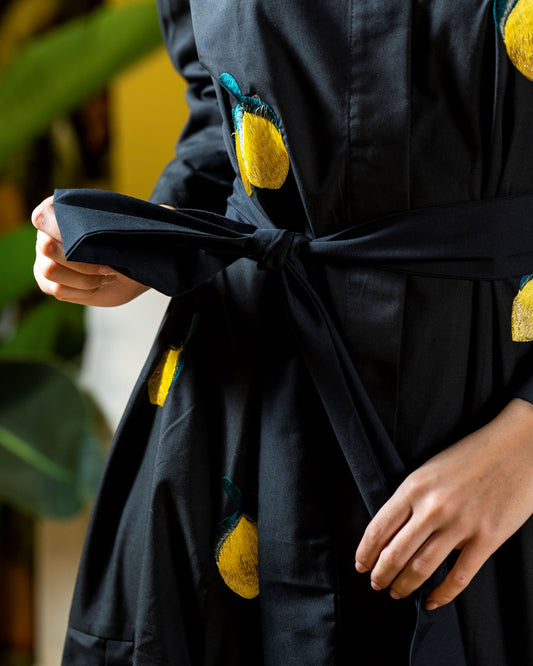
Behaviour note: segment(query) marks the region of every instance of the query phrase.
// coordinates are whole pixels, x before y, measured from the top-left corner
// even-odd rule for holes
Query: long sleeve
[[[157,0],[162,34],[172,63],[188,83],[186,98],[191,113],[176,146],[176,156],[165,168],[158,181],[151,196],[151,200],[157,203],[165,203],[181,207],[206,209],[216,212],[224,212],[226,199],[231,191],[234,173],[228,158],[222,133],[222,121],[211,76],[199,63],[195,42],[188,0]]]

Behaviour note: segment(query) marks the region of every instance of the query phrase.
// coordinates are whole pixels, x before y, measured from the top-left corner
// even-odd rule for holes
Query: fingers
[[[60,283],[45,278],[39,271],[36,263],[34,266],[34,276],[41,290],[46,294],[54,297],[59,300],[77,303],[82,303],[89,300],[99,289],[99,287],[88,289],[81,289],[70,287]]]
[[[356,568],[358,572],[362,573],[373,569],[382,551],[393,537],[405,524],[409,519],[411,515],[411,507],[406,500],[401,499],[398,501],[390,501],[385,504],[375,516],[367,528],[356,552]]]
[[[34,274],[39,287],[45,294],[53,296],[58,300],[87,305],[106,307],[121,305],[132,300],[149,288],[145,285],[118,274],[109,266],[70,261],[66,260],[60,232],[54,212],[53,197],[49,197],[35,208],[32,215],[32,222],[37,229],[36,258],[34,265]]]
[[[364,534],[356,553],[356,567],[359,572],[370,571],[371,586],[375,591],[390,588],[391,598],[398,599],[407,597],[429,579],[453,550],[465,544],[463,520],[453,519],[446,508],[449,503],[440,496],[436,499],[434,491],[428,491],[423,478],[415,484],[411,481],[404,484],[374,517]],[[466,586],[483,561],[480,557],[475,571],[462,572],[461,577],[457,579],[457,570],[447,579],[445,588],[438,587],[438,596],[430,600],[433,609],[446,602],[444,598],[452,599]],[[457,590],[452,586],[452,580]]]
[[[398,524],[401,513],[392,514],[388,507],[387,511],[378,513],[367,529],[356,554],[358,571],[371,571],[371,585],[374,590],[382,590],[390,587],[390,594],[393,599],[400,599],[409,596],[431,577],[454,549],[462,548],[456,563],[445,579],[427,598],[425,604],[427,610],[433,610],[450,602],[468,586],[472,579],[495,549],[489,547],[487,539],[483,539],[481,534],[474,535],[465,543],[458,525],[457,529],[449,528],[435,529],[431,519],[420,521],[413,515],[391,535],[393,522],[387,524],[385,516],[391,517]],[[359,558],[366,563],[366,568],[360,563]]]
[[[530,411],[524,412],[521,404],[513,404],[485,426],[438,453],[409,475],[370,523],[356,552],[357,571],[370,571],[371,584],[376,590],[390,587],[391,596],[398,599],[407,596],[427,581],[454,548],[461,551],[457,561],[442,583],[431,592],[426,600],[426,608],[431,610],[450,602],[467,587],[484,562],[533,514],[533,465]]]
[[[472,579],[493,551],[485,548],[477,541],[473,541],[464,547],[455,564],[443,582],[431,592],[426,600],[425,604],[426,610],[433,610],[452,601],[468,586]]]
[[[101,265],[69,261],[66,260],[62,243],[41,230],[37,231],[37,240],[36,245],[37,253],[37,257],[41,256],[49,260],[54,263],[60,264],[69,268],[73,271],[89,275],[104,276],[115,275],[115,272],[110,267]],[[52,280],[55,276],[50,274],[46,276]]]
[[[32,223],[37,229],[37,249],[38,253],[55,262],[63,264],[67,263],[64,252],[61,236],[55,215],[53,205],[53,197],[49,197],[35,208],[32,214]],[[71,269],[80,272],[88,274],[102,274],[113,273],[112,269],[97,265],[74,262],[68,262]]]
[[[382,550],[371,572],[371,584],[374,590],[381,590],[390,586],[390,594],[393,599],[401,599],[410,595],[429,579],[457,546],[457,534],[448,531],[436,532],[423,539],[427,532],[414,525],[404,529],[390,541],[388,545]],[[472,543],[463,549],[456,563],[444,581],[431,593],[426,601],[426,609],[432,610],[451,601],[464,590],[487,558],[488,554]]]
[[[77,269],[73,270],[59,262],[53,260],[41,253],[37,253],[35,264],[35,273],[48,282],[68,287],[85,290],[95,289],[116,279],[116,276],[110,275],[101,275],[97,273],[84,273]]]
[[[421,586],[435,572],[457,545],[456,536],[444,531],[435,533],[419,548],[415,551],[403,568],[392,582],[390,593],[392,598],[396,599],[405,598]]]
[[[91,299],[98,289],[115,281],[116,275],[109,267],[78,262],[68,262],[65,257],[61,236],[53,208],[53,197],[48,197],[32,212],[32,222],[37,229],[36,256],[34,267],[34,275],[39,286],[43,292],[60,300],[83,303]]]
[[[380,590],[389,587],[401,573],[405,575],[411,571],[411,559],[418,566],[418,554],[424,552],[424,545],[432,533],[433,527],[427,523],[420,523],[413,518],[403,527],[381,551],[378,558],[371,571],[371,584],[374,590]],[[405,596],[423,582],[424,577],[407,592],[403,593],[405,585],[396,587],[396,582],[392,591],[400,597]],[[420,561],[420,569],[426,569],[426,566],[422,567]],[[435,569],[439,566],[437,562]]]

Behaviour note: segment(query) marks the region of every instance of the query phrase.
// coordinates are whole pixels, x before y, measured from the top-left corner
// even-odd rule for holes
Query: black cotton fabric
[[[415,664],[419,666],[533,664],[533,640],[530,633],[532,525],[530,521],[488,561],[458,602],[428,614],[420,608],[425,591],[398,603],[371,591],[366,577],[355,574],[352,555],[370,517],[406,474],[434,454],[495,416],[514,395],[533,399],[530,344],[511,342],[511,305],[522,275],[531,271],[531,156],[528,152],[533,85],[512,68],[492,16],[492,2],[337,2],[159,2],[162,27],[172,59],[189,81],[190,120],[178,144],[177,155],[155,188],[152,200],[179,206],[178,213],[105,193],[57,192],[56,211],[69,258],[109,264],[174,297],[119,428],[92,518],[77,585],[63,661],[65,666],[112,664]],[[290,160],[290,174],[281,189],[245,192],[238,175],[231,112],[236,103],[218,81],[221,73],[230,72],[246,95],[257,95],[275,111]],[[213,551],[218,525],[232,510],[220,482],[225,475],[238,483],[258,524],[260,595],[254,600],[241,599],[226,587],[217,570]],[[184,367],[162,408],[147,401],[147,382],[165,349],[182,344],[194,313],[199,323],[187,347]]]

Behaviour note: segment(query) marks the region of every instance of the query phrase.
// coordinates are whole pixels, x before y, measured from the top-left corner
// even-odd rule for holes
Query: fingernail
[[[370,582],[372,583],[370,583],[373,590],[377,591],[381,591],[382,589],[378,584],[373,581]]]
[[[439,607],[439,605],[437,602],[431,601],[427,601],[425,605],[425,609],[428,611],[432,611]]]
[[[355,563],[355,567],[358,572],[361,573],[368,571],[368,570],[364,565],[357,561]]]
[[[117,278],[116,274],[107,274],[106,276],[105,274],[101,281],[101,285],[108,285],[114,282]]]
[[[392,590],[390,592],[390,597],[395,600],[399,600],[401,598],[399,594],[396,592]]]
[[[102,275],[116,275],[116,273],[111,267],[107,266],[100,266],[98,269],[98,273]]]

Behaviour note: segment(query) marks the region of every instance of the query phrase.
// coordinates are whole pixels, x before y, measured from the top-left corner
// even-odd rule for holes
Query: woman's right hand
[[[34,267],[34,275],[41,290],[59,300],[86,305],[108,307],[128,303],[149,288],[116,272],[109,266],[67,261],[65,257],[61,236],[53,208],[53,197],[49,197],[36,207],[32,214],[32,223],[37,229],[36,256]]]

